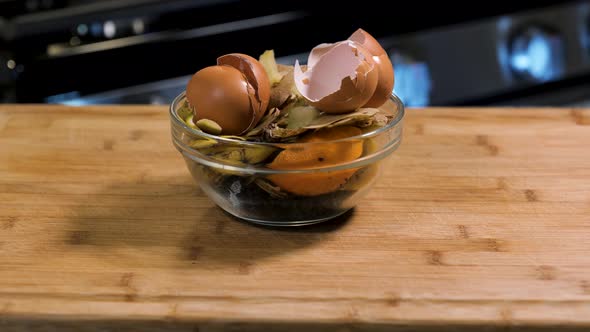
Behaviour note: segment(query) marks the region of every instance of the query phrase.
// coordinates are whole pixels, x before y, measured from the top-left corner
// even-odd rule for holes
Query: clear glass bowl
[[[260,224],[274,226],[301,226],[325,221],[341,215],[356,206],[379,178],[384,159],[392,154],[401,143],[404,112],[404,105],[394,93],[380,109],[393,118],[386,126],[352,137],[330,141],[299,143],[282,143],[252,142],[212,135],[190,128],[177,112],[185,100],[183,92],[173,102],[170,107],[171,130],[173,143],[182,155],[192,176],[209,198],[225,211],[241,219]],[[292,156],[298,153],[316,155],[336,155],[349,153],[352,148],[363,153],[355,154],[354,160],[331,162],[324,166],[304,167],[291,167],[289,163],[272,162],[278,155],[287,151]]]

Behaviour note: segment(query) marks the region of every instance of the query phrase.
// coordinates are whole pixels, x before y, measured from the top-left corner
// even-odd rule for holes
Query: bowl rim
[[[386,125],[375,130],[360,135],[352,136],[336,140],[317,142],[263,142],[242,140],[210,134],[204,132],[190,127],[184,122],[177,113],[176,109],[181,100],[185,99],[186,91],[183,91],[170,103],[169,110],[170,117],[175,125],[180,127],[189,134],[226,143],[257,146],[289,146],[306,145],[311,146],[315,144],[323,144],[337,142],[356,141],[378,136],[382,133],[386,132],[402,121],[405,116],[405,106],[401,99],[393,91],[391,94],[389,99],[397,105],[398,111],[393,120]]]

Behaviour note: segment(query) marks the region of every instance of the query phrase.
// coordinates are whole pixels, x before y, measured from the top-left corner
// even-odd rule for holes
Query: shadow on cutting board
[[[99,253],[108,253],[126,261],[149,266],[186,267],[192,268],[231,264],[247,269],[249,263],[266,257],[285,254],[301,249],[328,238],[338,229],[345,226],[354,212],[350,211],[344,215],[331,221],[316,225],[298,228],[272,228],[257,226],[240,220],[230,215],[215,205],[187,178],[186,184],[178,184],[178,179],[167,181],[161,178],[157,182],[129,183],[115,185],[86,196],[84,201],[75,203],[74,217],[65,240],[67,245],[75,247],[79,250],[94,250]]]

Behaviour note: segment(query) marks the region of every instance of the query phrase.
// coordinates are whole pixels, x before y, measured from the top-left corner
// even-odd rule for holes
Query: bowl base
[[[220,207],[222,210],[239,219],[246,222],[264,226],[277,227],[295,227],[306,226],[320,223],[324,222],[329,221],[344,214],[351,209],[345,210],[331,216],[316,219],[302,220],[288,220],[290,221],[282,220],[264,220],[252,218],[241,216],[231,211],[226,210]]]

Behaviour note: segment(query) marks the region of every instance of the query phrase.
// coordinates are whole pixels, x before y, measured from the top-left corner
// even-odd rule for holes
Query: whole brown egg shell
[[[222,135],[239,135],[254,127],[264,115],[268,106],[270,95],[270,82],[267,75],[262,66],[256,59],[244,54],[233,53],[218,58],[216,66],[210,66],[197,71],[190,79],[186,89],[186,97],[194,112],[194,121],[208,119],[217,122],[222,128]]]

